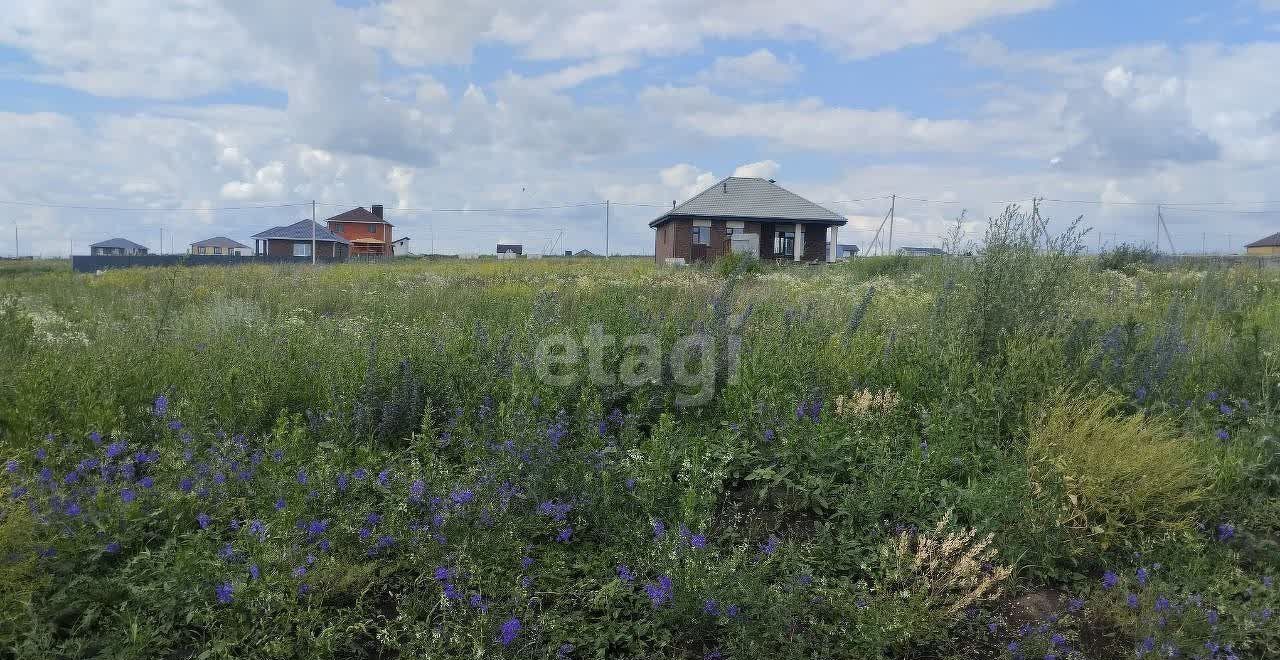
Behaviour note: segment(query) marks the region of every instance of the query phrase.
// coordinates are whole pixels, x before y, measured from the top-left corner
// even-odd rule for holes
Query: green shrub
[[[1124,243],[1104,252],[1098,257],[1097,266],[1103,270],[1111,270],[1132,273],[1140,266],[1146,266],[1156,262],[1156,252],[1148,246],[1136,246]]]
[[[1096,394],[1062,395],[1050,402],[1032,429],[1027,450],[1032,482],[1042,498],[1049,498],[1061,524],[1075,532],[1072,541],[1079,553],[1097,547],[1104,550],[1147,534],[1190,530],[1196,505],[1208,498],[1212,476],[1202,465],[1203,453],[1195,442],[1181,435],[1174,423],[1156,416],[1124,412],[1124,399],[1112,393]]]

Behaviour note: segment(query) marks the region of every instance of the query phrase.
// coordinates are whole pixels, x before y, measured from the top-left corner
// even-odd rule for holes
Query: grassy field
[[[139,269],[84,276],[42,263],[0,265],[0,546],[0,645],[15,657],[242,658],[962,658],[1279,657],[1280,569],[1280,271],[1157,269],[1139,258],[1085,259],[1072,233],[1047,240],[1016,214],[997,220],[971,258],[865,258],[826,267],[774,267],[745,263],[667,270],[646,260],[400,261],[335,266]]]

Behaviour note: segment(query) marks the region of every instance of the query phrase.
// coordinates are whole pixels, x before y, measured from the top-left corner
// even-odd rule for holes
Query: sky
[[[50,256],[87,253],[87,244],[118,235],[163,251],[185,251],[188,242],[221,235],[245,242],[258,231],[310,216],[313,199],[318,219],[379,202],[413,253],[492,252],[496,242],[524,243],[529,251],[572,250],[653,253],[652,218],[726,176],[762,176],[851,218],[839,241],[867,245],[894,202],[895,246],[935,245],[956,220],[973,239],[1009,203],[1040,197],[1052,230],[1081,217],[1089,248],[1155,242],[1162,214],[1161,248],[1184,252],[1231,252],[1280,228],[1280,0],[1094,2],[1082,0],[719,0],[357,1],[309,0],[29,0],[0,11],[0,256],[17,253]]]

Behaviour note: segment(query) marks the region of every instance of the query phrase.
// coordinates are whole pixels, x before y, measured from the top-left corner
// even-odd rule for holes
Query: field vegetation
[[[45,263],[0,266],[0,648],[18,658],[961,658],[1280,657],[1280,410],[1280,272],[1247,268],[1159,266],[1135,250],[1098,259],[1082,256],[1077,228],[1049,237],[1027,215],[1011,208],[959,258],[863,258],[818,268],[734,262],[702,268],[660,268],[647,260],[395,261],[318,267],[272,266],[136,269],[81,276]],[[704,333],[717,349],[694,360],[716,390],[705,403],[690,406],[670,364],[641,384],[599,378],[586,358],[566,367],[555,384],[538,375],[538,342],[556,333],[654,336],[665,352],[689,335]],[[606,373],[619,374],[629,357],[621,341],[602,355]]]

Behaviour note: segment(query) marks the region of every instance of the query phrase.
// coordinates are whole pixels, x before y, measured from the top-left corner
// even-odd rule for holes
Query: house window
[[[309,243],[301,242],[295,242],[293,245],[293,256],[298,257],[308,257],[312,256],[311,250],[311,246]]]
[[[222,248],[217,246],[216,245],[213,249],[213,254],[216,255],[221,255],[222,253]]]
[[[702,226],[694,226],[692,229],[692,244],[697,245],[709,245],[710,241],[710,227]]]
[[[377,228],[378,228],[377,224],[368,224],[368,233],[372,234],[376,234],[377,232]]]
[[[788,232],[780,231],[776,233],[774,250],[774,254],[790,256],[794,255],[794,250],[795,236],[794,232]]]

